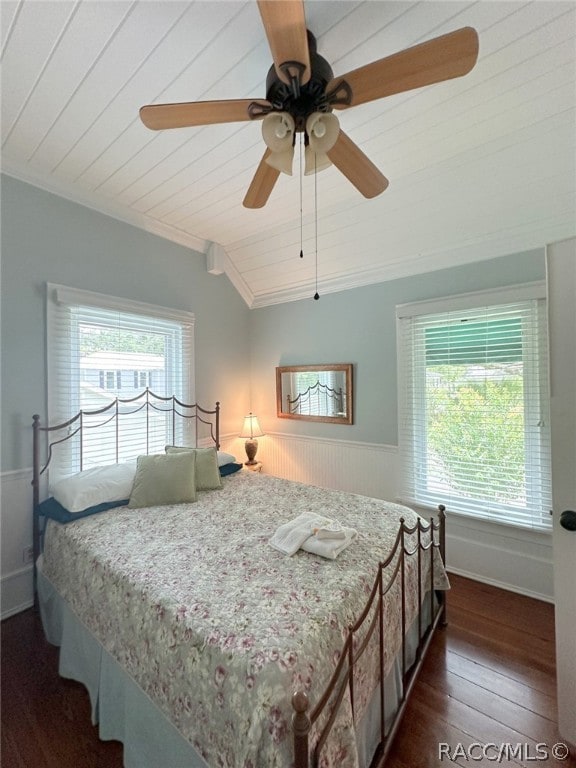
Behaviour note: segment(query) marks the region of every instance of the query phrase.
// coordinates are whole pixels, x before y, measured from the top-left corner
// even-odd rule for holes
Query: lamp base
[[[245,462],[245,465],[253,465],[258,463],[255,459],[258,447],[258,440],[254,438],[250,438],[246,440],[245,445],[246,454],[249,460]]]

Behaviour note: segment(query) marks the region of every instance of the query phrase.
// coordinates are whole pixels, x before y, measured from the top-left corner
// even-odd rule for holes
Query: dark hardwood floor
[[[576,768],[576,761],[572,756],[562,760],[544,756],[559,740],[556,723],[553,607],[541,602],[452,575],[447,628],[439,632],[432,645],[388,761],[387,768],[440,768],[444,766],[560,766]],[[31,609],[2,622],[2,741],[1,764],[4,768],[122,768],[122,747],[117,742],[101,742],[91,722],[88,695],[82,685],[60,678],[57,673],[57,650],[45,642],[38,615]]]

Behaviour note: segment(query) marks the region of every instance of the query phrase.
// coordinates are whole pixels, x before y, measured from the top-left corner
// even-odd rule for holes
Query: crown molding
[[[249,308],[253,308],[254,295],[242,276],[229,257],[226,252],[223,262],[224,272],[236,290]]]
[[[574,236],[567,229],[555,225],[541,227],[511,234],[506,233],[480,239],[459,245],[446,251],[433,251],[428,254],[404,257],[394,263],[332,278],[319,280],[318,289],[321,298],[325,295],[418,275],[506,256],[512,253],[519,253],[543,249],[547,243]],[[282,303],[312,299],[316,286],[310,282],[305,285],[301,283],[282,289],[255,296],[251,308],[255,309]]]

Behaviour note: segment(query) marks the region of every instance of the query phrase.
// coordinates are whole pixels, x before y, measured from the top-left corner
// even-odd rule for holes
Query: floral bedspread
[[[401,515],[413,526],[417,515],[404,507],[366,497],[322,489],[243,470],[225,479],[221,490],[199,492],[196,504],[137,509],[120,508],[63,525],[50,520],[45,539],[44,572],[83,622],[213,768],[287,768],[292,764],[291,695],[296,690],[306,690],[314,706],[332,673],[349,626],[360,613],[376,576],[378,562],[386,557],[394,541]],[[333,561],[301,551],[289,558],[267,544],[276,527],[305,511],[327,515],[358,530],[358,537]],[[354,729],[348,723],[338,729],[338,739],[324,750],[322,766],[357,767]],[[374,673],[367,671],[355,685],[356,716],[367,701],[374,684]],[[391,659],[398,647],[398,619],[387,621]],[[435,588],[448,588],[448,581],[440,563],[435,564]],[[414,591],[409,608],[409,618],[415,617],[418,597]],[[430,584],[430,576],[423,571],[423,583]]]

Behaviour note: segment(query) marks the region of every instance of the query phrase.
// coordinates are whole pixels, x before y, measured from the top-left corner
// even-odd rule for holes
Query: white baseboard
[[[447,566],[448,573],[458,575],[480,583],[482,583],[508,591],[545,602],[553,604],[554,602],[553,596],[533,592],[513,585],[480,575],[458,568]]]
[[[23,561],[23,550],[32,546],[32,470],[28,468],[4,472],[0,474],[1,488],[1,529],[2,527],[0,588],[1,593],[0,606],[0,618],[3,619],[28,608],[33,604],[33,590],[32,565]]]
[[[33,568],[31,564],[25,567],[3,576],[0,580],[1,600],[1,606],[0,619],[3,620],[33,606],[34,602],[33,597]]]

